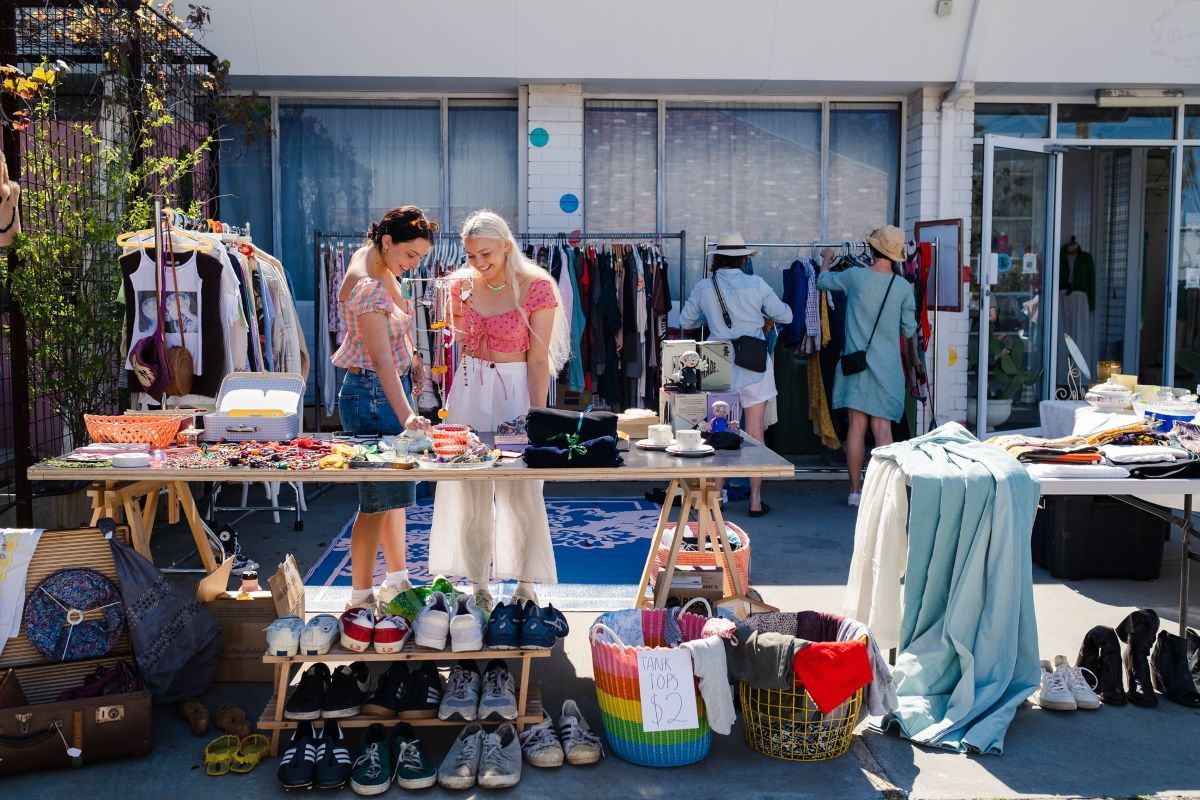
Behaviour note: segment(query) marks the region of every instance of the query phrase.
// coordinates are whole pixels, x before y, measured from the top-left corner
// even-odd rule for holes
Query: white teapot
[[[1111,376],[1106,383],[1092,386],[1085,395],[1085,400],[1094,407],[1103,411],[1115,411],[1129,408],[1133,402],[1139,398],[1139,394],[1117,383]]]

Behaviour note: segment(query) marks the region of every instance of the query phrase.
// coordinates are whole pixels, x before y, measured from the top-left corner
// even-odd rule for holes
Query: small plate
[[[658,444],[654,443],[649,439],[644,439],[635,442],[635,446],[647,450],[664,451],[673,446],[672,444]]]
[[[711,455],[715,453],[715,448],[707,444],[703,444],[697,449],[689,449],[687,450],[681,449],[679,445],[673,444],[664,449],[668,454],[685,457],[703,457]]]

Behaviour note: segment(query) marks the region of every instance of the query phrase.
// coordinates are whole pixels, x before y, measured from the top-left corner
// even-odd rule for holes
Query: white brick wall
[[[532,232],[568,232],[582,228],[583,186],[583,108],[582,87],[577,84],[535,84],[528,87],[528,126],[526,141],[528,152],[528,206],[528,230]],[[576,198],[577,209],[569,214],[563,210],[562,203],[567,194]],[[548,137],[544,145],[538,146],[530,134],[539,129],[544,130]]]
[[[905,185],[905,215],[910,235],[914,222],[939,218],[939,201],[941,114],[941,89],[925,88],[908,97],[907,143]],[[938,423],[954,420],[965,422],[968,381],[967,368],[970,321],[967,309],[969,300],[964,286],[964,309],[961,313],[939,312],[931,323],[936,326],[936,351],[931,347],[930,370]],[[964,226],[964,249],[970,246],[972,161],[973,155],[971,142],[974,122],[973,100],[967,97],[948,113],[954,113],[950,217],[962,218]],[[969,253],[963,252],[962,263],[969,264]],[[941,263],[942,269],[958,266]]]

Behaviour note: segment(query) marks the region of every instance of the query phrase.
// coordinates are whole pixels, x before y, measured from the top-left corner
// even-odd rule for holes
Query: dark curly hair
[[[366,238],[367,242],[378,249],[382,249],[382,237],[388,234],[395,243],[424,239],[432,243],[435,235],[440,229],[440,225],[435,221],[428,219],[420,208],[410,205],[394,208],[388,211],[379,222],[370,224]]]

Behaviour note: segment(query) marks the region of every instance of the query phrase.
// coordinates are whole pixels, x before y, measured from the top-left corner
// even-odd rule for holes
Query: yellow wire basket
[[[861,688],[828,715],[824,715],[802,685],[797,685],[793,691],[763,689],[739,682],[739,694],[747,743],[760,753],[783,760],[809,762],[832,759],[842,755],[849,749],[865,691]]]

